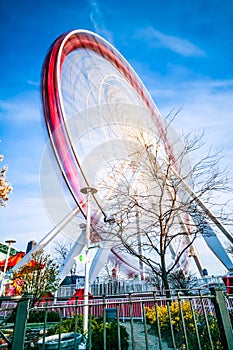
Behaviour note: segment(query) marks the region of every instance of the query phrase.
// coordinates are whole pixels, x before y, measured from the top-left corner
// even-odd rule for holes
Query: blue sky
[[[34,239],[38,240],[51,229],[52,225],[43,207],[40,195],[39,169],[43,150],[47,141],[47,133],[44,125],[40,92],[41,69],[46,55],[51,44],[62,33],[74,29],[88,29],[102,36],[115,46],[134,68],[151,94],[161,113],[165,116],[172,110],[180,110],[175,125],[178,131],[206,130],[205,138],[206,146],[223,149],[223,163],[233,170],[232,154],[233,150],[232,116],[233,96],[233,4],[232,0],[171,0],[129,1],[47,0],[36,1],[20,0],[0,0],[1,63],[0,68],[0,154],[4,154],[4,161],[1,165],[7,164],[9,168],[7,176],[15,189],[6,207],[0,209],[1,242],[12,237],[17,240],[16,247],[24,251],[27,240]]]

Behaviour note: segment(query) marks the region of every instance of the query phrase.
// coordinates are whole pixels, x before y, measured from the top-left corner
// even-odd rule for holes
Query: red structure
[[[233,294],[233,275],[229,275],[227,276],[223,276],[222,278],[226,287],[226,290],[228,294]]]
[[[23,251],[19,252],[14,255],[9,257],[7,265],[7,267],[6,271],[10,270],[12,268],[25,256],[25,252],[21,252]],[[6,260],[5,258],[4,260],[0,261],[0,270],[2,270],[3,271],[5,266]]]
[[[76,289],[75,292],[71,298],[69,298],[69,302],[70,300],[74,300],[78,299],[80,302],[80,300],[84,300],[84,289]],[[88,293],[89,297],[89,299],[93,297],[90,293]]]

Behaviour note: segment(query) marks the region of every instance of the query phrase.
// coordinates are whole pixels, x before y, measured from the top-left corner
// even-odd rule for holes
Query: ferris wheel
[[[42,95],[45,120],[49,136],[49,143],[42,161],[41,176],[42,194],[46,209],[56,228],[44,236],[32,252],[49,244],[61,231],[74,242],[69,255],[60,270],[61,281],[66,276],[74,262],[74,257],[81,253],[85,243],[85,222],[88,210],[87,199],[81,190],[86,187],[98,188],[98,193],[93,194],[92,203],[91,225],[93,233],[93,242],[101,241],[101,236],[110,218],[114,216],[114,204],[109,205],[109,199],[122,182],[122,177],[118,176],[110,191],[105,185],[112,182],[112,169],[122,170],[128,176],[127,180],[133,185],[137,182],[144,156],[141,152],[141,159],[135,159],[132,155],[132,149],[136,147],[135,138],[139,131],[142,139],[156,148],[159,142],[160,162],[166,162],[168,158],[173,160],[173,174],[177,179],[182,180],[183,192],[195,200],[196,196],[188,179],[185,175],[189,167],[189,159],[184,159],[182,165],[178,167],[176,162],[184,147],[177,133],[166,122],[161,115],[147,90],[133,69],[120,53],[109,43],[98,35],[86,30],[75,30],[62,35],[53,43],[44,63],[42,75]],[[112,243],[105,240],[101,247],[97,249],[93,257],[90,280],[93,281],[97,276],[111,251],[130,269],[135,267],[135,263],[114,248]],[[209,247],[227,269],[232,269],[232,264],[221,243],[211,227],[206,222],[206,226],[211,234],[204,237]],[[197,200],[211,222],[232,242],[232,237],[222,225],[200,200]],[[61,184],[61,180],[53,175],[53,167],[50,160],[51,148],[56,160],[59,172],[63,177],[65,186]],[[197,267],[201,274],[202,264],[195,246],[191,245]],[[175,259],[177,247],[171,246],[171,256]],[[185,254],[181,265],[187,265],[189,257]],[[26,256],[21,262],[22,265],[30,256]],[[137,164],[133,171],[131,164]]]

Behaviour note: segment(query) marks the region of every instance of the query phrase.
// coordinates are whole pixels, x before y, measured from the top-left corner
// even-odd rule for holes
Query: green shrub
[[[61,331],[63,333],[67,333],[74,332],[75,330],[75,318],[68,318],[62,320]],[[79,333],[83,333],[83,316],[81,315],[77,315],[76,321],[77,323],[77,332]],[[50,335],[59,334],[60,330],[60,324],[56,324],[55,326],[48,329],[47,333],[48,337]]]
[[[103,340],[104,324],[102,319],[92,318],[91,323],[91,333],[92,349],[99,350],[103,350]],[[118,350],[118,325],[116,321],[112,322],[106,323],[106,340],[107,350]],[[66,319],[62,320],[61,330],[63,334],[64,333],[75,332],[75,318]],[[129,336],[124,326],[120,325],[121,345],[121,350],[128,350],[128,338]],[[77,319],[77,332],[83,334],[83,316],[78,314]],[[58,324],[48,330],[47,335],[59,334],[60,330],[60,325]],[[87,339],[87,350],[89,347],[89,339]]]
[[[203,314],[198,312],[199,311],[195,311],[193,316],[190,302],[184,301],[179,304],[178,302],[173,302],[169,305],[171,317],[171,323],[170,325],[170,321],[168,311],[168,306],[158,306],[158,311],[159,325],[163,339],[170,344],[171,340],[171,325],[174,333],[175,341],[177,349],[184,349],[185,343],[185,338],[182,321],[181,314],[181,308],[182,310],[183,318],[185,326],[187,337],[188,345],[190,350],[195,350],[197,347],[197,340],[195,328],[195,325],[198,331],[199,337],[201,344],[202,350],[210,350],[210,343],[205,318]],[[214,348],[214,350],[223,350],[223,347],[221,343],[221,339],[216,317],[210,313],[207,317],[212,340]],[[157,320],[155,308],[146,308],[146,314],[147,322],[152,325],[152,326],[157,331]]]

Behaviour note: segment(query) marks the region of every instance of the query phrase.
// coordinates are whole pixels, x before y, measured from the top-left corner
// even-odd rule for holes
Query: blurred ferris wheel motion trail
[[[94,33],[84,30],[75,30],[59,36],[52,45],[44,63],[42,75],[42,95],[44,115],[49,136],[49,140],[42,159],[40,176],[42,197],[48,214],[55,228],[42,238],[38,244],[16,265],[15,269],[27,262],[34,251],[48,246],[61,232],[73,242],[71,250],[60,268],[60,281],[64,279],[74,264],[74,258],[81,253],[84,247],[88,212],[87,197],[81,190],[90,187],[96,188],[98,192],[91,195],[90,199],[91,213],[91,242],[100,244],[97,249],[93,249],[93,257],[90,272],[90,282],[94,281],[110,254],[114,254],[122,263],[127,271],[141,271],[142,266],[138,265],[125,254],[115,248],[111,240],[102,240],[101,236],[107,231],[114,213],[114,205],[109,203],[109,199],[121,184],[122,180],[120,175],[112,186],[111,190],[105,187],[106,182],[112,182],[111,169],[121,169],[128,177],[128,181],[137,188],[137,178],[144,159],[135,159],[130,152],[134,146],[134,136],[140,129],[144,140],[155,148],[159,141],[161,145],[159,161],[166,163],[168,158],[173,160],[172,174],[182,182],[183,195],[192,197],[198,206],[202,208],[211,223],[233,244],[233,237],[215,216],[195,194],[185,174],[190,163],[187,158],[181,167],[177,167],[177,160],[183,149],[183,144],[176,133],[161,116],[150,95],[135,72],[119,52],[105,40]],[[206,222],[209,234],[203,236],[208,246],[218,259],[228,270],[232,270],[233,266],[221,242],[210,225]],[[202,275],[203,264],[193,243],[189,250],[194,252],[193,256],[198,270]],[[190,256],[186,254],[180,262],[181,266],[187,266]],[[172,260],[176,257],[178,247],[170,246]],[[138,163],[138,169],[131,170],[131,164]],[[181,225],[185,226],[184,220],[180,218]],[[55,166],[51,154],[56,161]],[[188,218],[195,222],[195,218]],[[141,240],[143,250],[143,236]],[[62,173],[63,180],[59,177]]]

